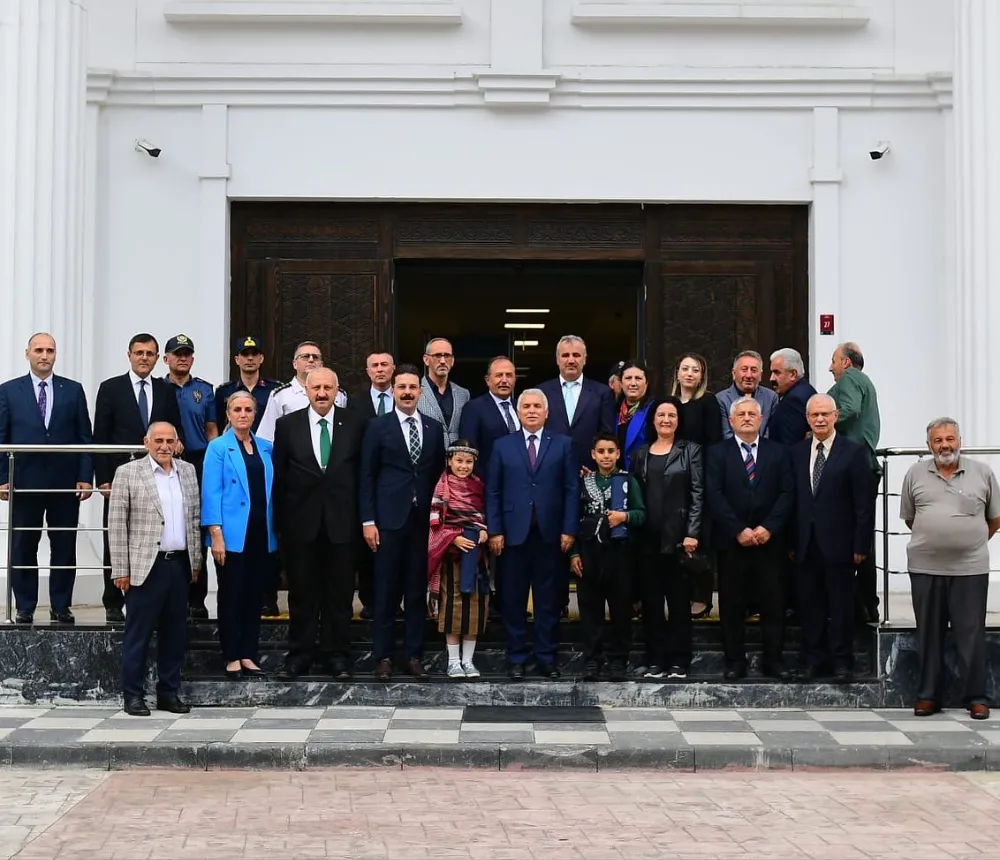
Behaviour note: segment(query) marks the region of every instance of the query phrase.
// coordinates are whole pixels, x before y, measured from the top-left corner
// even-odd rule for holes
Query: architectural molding
[[[558,87],[559,75],[550,73],[526,74],[485,72],[475,76],[487,106],[521,107],[546,106],[550,103],[550,95]]]
[[[674,27],[694,26],[705,27],[775,27],[857,29],[867,26],[871,18],[868,8],[847,0],[828,0],[824,3],[784,2],[777,0],[750,2],[679,2],[675,0],[653,0],[637,3],[615,3],[581,0],[573,6],[572,21],[574,25],[594,27],[649,26]]]
[[[451,0],[423,0],[419,2],[400,2],[396,0],[368,0],[364,2],[353,2],[349,0],[169,0],[164,6],[163,16],[169,23],[190,25],[233,24],[290,24],[359,25],[460,25],[462,21],[461,7]]]
[[[160,107],[198,107],[208,103],[260,107],[400,106],[409,107],[480,107],[487,105],[548,105],[554,108],[810,109],[817,108],[940,110],[951,106],[951,79],[949,75],[890,76],[871,73],[839,73],[803,79],[743,70],[727,70],[716,75],[674,73],[589,76],[584,70],[506,71],[483,70],[458,73],[424,69],[402,70],[391,75],[376,75],[369,69],[308,69],[286,67],[269,69],[267,76],[233,67],[187,66],[116,74],[92,69],[88,76],[88,102],[115,106]]]

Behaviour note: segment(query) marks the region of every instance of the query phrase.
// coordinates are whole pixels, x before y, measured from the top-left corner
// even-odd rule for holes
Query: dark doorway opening
[[[428,339],[441,336],[451,340],[456,359],[451,379],[477,394],[485,390],[483,378],[488,360],[497,355],[511,355],[518,370],[518,389],[523,390],[556,375],[555,349],[559,338],[570,333],[585,339],[588,351],[586,376],[605,381],[612,363],[639,355],[641,339],[643,264],[639,262],[436,260],[397,260],[395,266],[396,362],[420,362]]]

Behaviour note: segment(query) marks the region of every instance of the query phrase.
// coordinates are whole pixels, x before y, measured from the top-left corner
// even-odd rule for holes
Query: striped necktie
[[[745,442],[740,445],[746,453],[746,457],[744,463],[748,479],[753,484],[756,479],[756,466],[751,444]]]

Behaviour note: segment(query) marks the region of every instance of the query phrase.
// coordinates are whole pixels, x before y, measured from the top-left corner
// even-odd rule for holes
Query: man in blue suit
[[[840,682],[851,681],[853,668],[854,571],[870,551],[875,522],[869,458],[865,448],[835,430],[838,414],[835,401],[827,394],[816,394],[808,401],[806,414],[813,436],[795,446],[790,453],[797,491],[794,542],[803,643],[802,679],[811,680],[832,669],[833,677]]]
[[[579,468],[574,458],[570,438],[552,433],[545,426],[549,410],[546,396],[540,389],[528,389],[517,398],[521,431],[498,440],[494,445],[487,471],[486,492],[487,524],[492,552],[501,559],[498,576],[502,581],[502,614],[507,633],[508,677],[522,681],[528,656],[526,615],[529,588],[533,596],[535,626],[534,649],[538,671],[544,677],[559,678],[557,659],[559,619],[567,569],[562,556],[571,549],[577,532],[579,516]]]
[[[469,440],[480,453],[476,465],[476,474],[485,479],[486,470],[495,441],[509,434],[517,433],[520,426],[512,396],[516,379],[516,369],[512,361],[504,356],[497,356],[489,362],[485,379],[489,392],[469,401],[463,409],[459,426],[458,438]]]
[[[614,400],[609,385],[583,377],[587,354],[585,342],[574,334],[561,337],[557,345],[556,354],[559,376],[538,386],[547,397],[550,407],[546,428],[554,434],[566,435],[571,438],[574,460],[580,468],[595,469],[591,453],[594,438],[601,432],[615,432]]]
[[[777,393],[779,400],[772,413],[767,429],[767,438],[786,446],[791,446],[805,439],[809,430],[806,418],[806,403],[817,391],[805,378],[805,370],[803,361],[799,352],[790,348],[776,350],[770,357],[770,379],[773,390]]]
[[[15,501],[11,511],[12,527],[27,530],[14,533],[11,561],[15,568],[12,578],[17,623],[31,624],[38,599],[37,551],[44,517],[50,530],[50,620],[71,625],[75,620],[70,610],[76,571],[76,532],[60,530],[77,528],[80,501],[91,496],[93,475],[92,457],[88,454],[16,455],[14,470]],[[32,335],[25,352],[30,367],[29,374],[0,384],[0,444],[92,445],[92,430],[85,394],[80,383],[53,374],[57,344],[47,332]],[[8,456],[0,456],[0,501],[9,499],[10,475]],[[16,490],[51,490],[56,492],[17,494]]]
[[[416,411],[421,392],[421,373],[415,365],[405,364],[398,366],[393,381],[394,410],[368,422],[363,442],[359,487],[359,501],[364,540],[374,554],[374,589],[375,601],[372,631],[376,680],[388,682],[392,678],[395,641],[394,626],[401,595],[404,599],[404,644],[409,674],[420,681],[428,678],[422,664],[424,629],[427,612],[427,561],[431,499],[445,465],[444,432],[442,425]]]

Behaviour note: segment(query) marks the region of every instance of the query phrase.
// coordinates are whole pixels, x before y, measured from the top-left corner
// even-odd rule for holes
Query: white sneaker
[[[466,678],[478,678],[482,675],[480,672],[471,661],[469,662],[463,662],[461,666],[464,672]]]
[[[448,666],[447,673],[448,677],[452,679],[463,679],[467,677],[467,675],[461,663],[457,662],[450,662]]]

